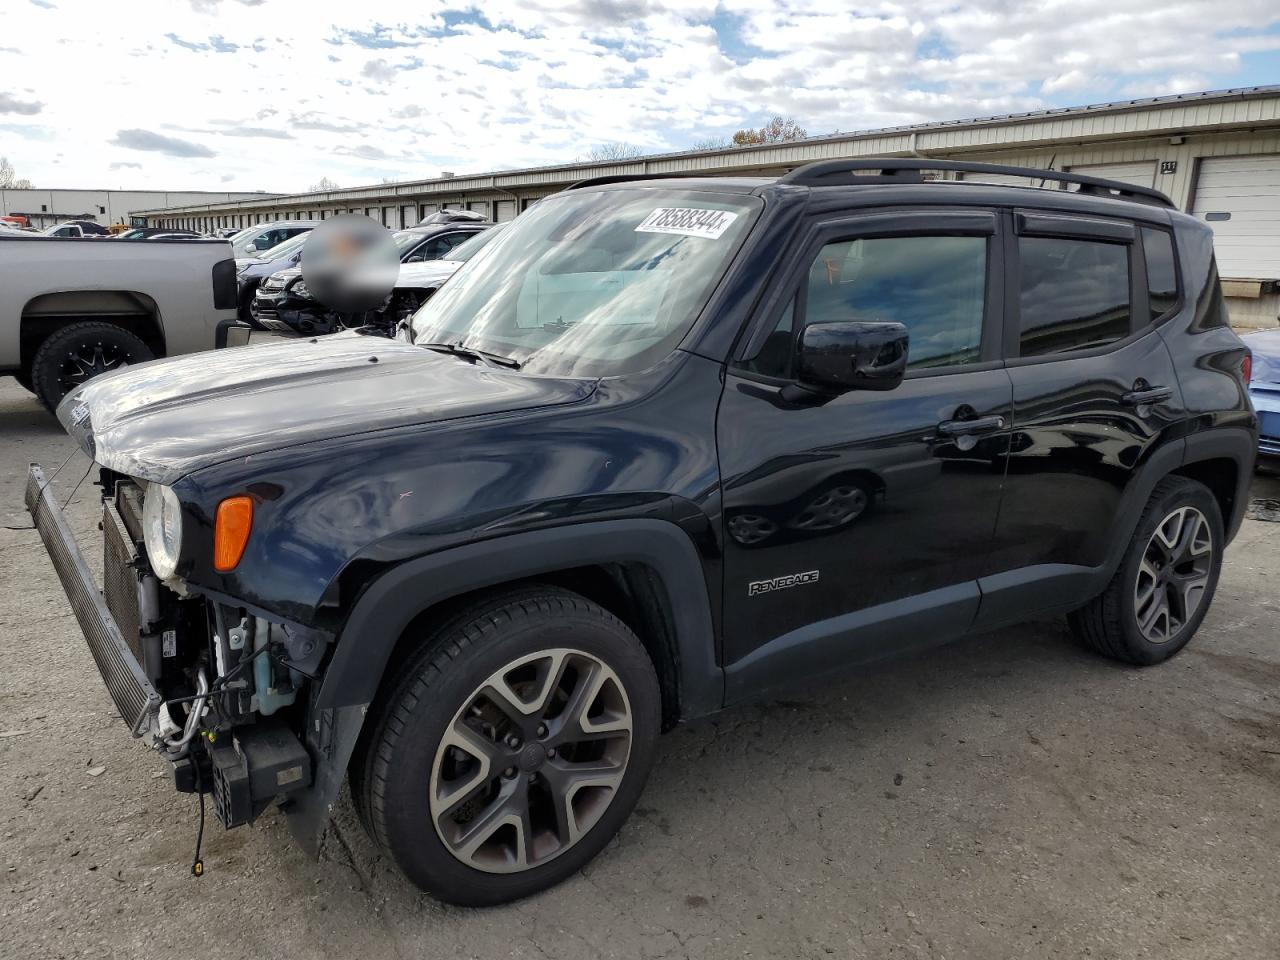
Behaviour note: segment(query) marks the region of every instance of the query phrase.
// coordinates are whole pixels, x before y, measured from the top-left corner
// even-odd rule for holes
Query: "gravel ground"
[[[188,872],[196,833],[196,800],[172,791],[162,762],[129,739],[113,709],[20,500],[28,460],[56,467],[72,449],[55,424],[13,381],[0,380],[0,872],[0,958],[149,957],[203,953],[222,959],[276,957],[555,958],[929,957],[1256,958],[1280,956],[1280,633],[1274,577],[1280,566],[1280,523],[1250,520],[1226,557],[1218,597],[1196,641],[1172,663],[1144,671],[1116,666],[1076,647],[1058,620],[1004,630],[758,707],[737,710],[668,734],[640,807],[608,850],[577,877],[547,894],[508,907],[478,911],[441,906],[408,886],[360,830],[345,797],[321,861],[310,862],[294,847],[278,814],[231,833],[211,822],[205,841],[206,877],[196,881]],[[72,499],[70,515],[85,544],[96,542],[96,489],[88,478]],[[64,502],[88,465],[77,455],[54,483]],[[1259,477],[1254,496],[1280,498],[1280,481]]]

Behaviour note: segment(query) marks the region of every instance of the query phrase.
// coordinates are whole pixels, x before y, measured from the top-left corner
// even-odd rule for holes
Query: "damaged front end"
[[[103,492],[103,583],[100,591],[39,466],[31,465],[25,500],[113,701],[129,729],[172,764],[175,785],[180,791],[212,794],[218,816],[227,828],[249,823],[273,803],[289,801],[312,786],[313,762],[306,745],[305,716],[313,680],[332,638],[320,631],[273,619],[221,599],[204,596],[150,561],[146,545],[147,484],[104,468],[99,476]]]

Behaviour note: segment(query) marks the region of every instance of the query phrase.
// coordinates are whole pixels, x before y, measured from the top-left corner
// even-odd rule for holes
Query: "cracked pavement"
[[[21,502],[27,462],[38,459],[51,473],[73,448],[54,422],[15,382],[0,379],[0,625],[0,919],[4,957],[148,957],[206,951],[224,960],[239,958],[710,958],[947,957],[1233,958],[1275,956],[1280,942],[1280,622],[1274,576],[1280,562],[1280,524],[1249,519],[1227,556],[1216,601],[1197,639],[1171,663],[1147,671],[1117,666],[1076,647],[1059,620],[1006,629],[677,730],[663,738],[653,777],[622,834],[586,870],[553,891],[510,906],[480,911],[443,906],[412,889],[364,834],[344,796],[320,862],[309,862],[293,845],[280,815],[268,814],[252,827],[226,832],[211,819],[206,832],[204,878],[189,876],[198,813],[194,797],[173,793],[163,763],[130,739],[113,709]],[[88,478],[68,511],[83,545],[96,543],[97,491]],[[76,454],[53,484],[64,501],[87,467]],[[1280,481],[1260,476],[1254,496],[1277,497]]]

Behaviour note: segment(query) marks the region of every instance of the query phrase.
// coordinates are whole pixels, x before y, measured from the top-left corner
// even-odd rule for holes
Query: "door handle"
[[[951,437],[991,433],[1004,429],[1007,423],[1003,416],[993,415],[969,419],[958,419],[941,422],[937,427],[937,431],[940,435]]]
[[[1173,392],[1171,388],[1165,387],[1149,387],[1151,388],[1130,391],[1121,396],[1121,403],[1127,406],[1139,406],[1167,401],[1172,397]]]

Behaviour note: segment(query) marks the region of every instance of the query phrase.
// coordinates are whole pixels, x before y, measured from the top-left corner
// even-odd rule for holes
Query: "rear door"
[[[1115,541],[1113,521],[1125,495],[1147,458],[1164,443],[1175,441],[1184,410],[1172,359],[1157,327],[1178,309],[1180,298],[1169,229],[1118,218],[1073,216],[1022,208],[1009,214],[1013,237],[1008,247],[1005,349],[1013,390],[1013,431],[1003,498],[993,546],[980,587],[984,598],[977,626],[987,627],[1024,618],[1028,613],[1075,607],[1093,594]],[[1153,260],[1149,272],[1144,242]]]

